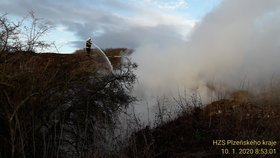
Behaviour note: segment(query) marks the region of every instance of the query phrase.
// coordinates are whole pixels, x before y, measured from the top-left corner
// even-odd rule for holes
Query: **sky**
[[[219,4],[221,0],[144,0],[140,1],[134,0],[129,0],[125,1],[119,0],[82,0],[78,1],[74,0],[62,0],[58,1],[48,0],[37,1],[31,0],[0,0],[0,13],[7,13],[12,17],[24,17],[30,9],[35,12],[36,17],[42,18],[46,21],[50,21],[54,27],[49,33],[46,40],[55,41],[58,48],[61,53],[70,53],[75,51],[76,49],[83,48],[85,39],[91,37],[96,44],[103,48],[120,47],[136,48],[145,44],[160,40],[158,46],[163,46],[171,40],[175,42],[187,39],[191,30],[197,22],[201,20],[204,16]]]

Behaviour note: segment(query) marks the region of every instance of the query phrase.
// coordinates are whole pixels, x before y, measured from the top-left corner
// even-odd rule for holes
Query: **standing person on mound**
[[[92,41],[90,37],[86,40],[86,50],[87,54],[89,54],[91,50]]]

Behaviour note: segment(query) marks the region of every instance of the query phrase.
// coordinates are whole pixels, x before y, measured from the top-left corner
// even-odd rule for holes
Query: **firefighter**
[[[91,50],[92,41],[90,37],[86,40],[86,52],[89,54]]]

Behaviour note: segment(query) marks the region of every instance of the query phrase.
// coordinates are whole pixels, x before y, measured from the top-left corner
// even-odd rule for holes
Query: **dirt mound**
[[[127,56],[131,54],[133,50],[125,48],[112,48],[108,49],[103,50],[110,61],[113,67],[114,68],[115,68],[119,67],[122,61],[122,55],[123,55]],[[106,62],[106,61],[100,53],[101,52],[97,49],[92,49],[90,53],[90,54],[92,58],[97,60],[100,64],[101,63],[105,64]],[[83,50],[78,50],[73,54],[82,55],[80,54],[85,54],[85,51]]]

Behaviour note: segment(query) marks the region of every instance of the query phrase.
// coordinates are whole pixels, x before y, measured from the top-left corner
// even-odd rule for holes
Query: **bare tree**
[[[43,40],[42,39],[43,36],[47,34],[47,33],[52,27],[50,24],[50,23],[43,21],[43,19],[35,17],[35,13],[33,11],[29,11],[29,18],[26,25],[22,26],[24,27],[23,34],[25,37],[25,44],[26,42],[25,49],[27,51],[35,51],[36,48],[41,48],[41,49],[45,48],[49,48],[51,45],[51,44]],[[29,25],[31,26],[28,26]]]
[[[30,11],[27,16],[18,21],[15,22],[8,19],[7,14],[3,14],[0,18],[0,51],[3,52],[25,51],[30,52],[35,52],[38,48],[42,49],[46,49],[51,47],[53,43],[44,41],[43,38],[48,32],[52,27],[50,23],[47,22],[40,18],[36,18],[34,12]]]
[[[18,38],[20,27],[22,23],[22,21],[17,21],[19,22],[15,23],[11,21],[7,18],[7,14],[3,14],[0,18],[0,48],[1,52],[8,51],[12,48],[9,47],[13,45],[14,42],[15,44],[17,40],[18,42]]]

